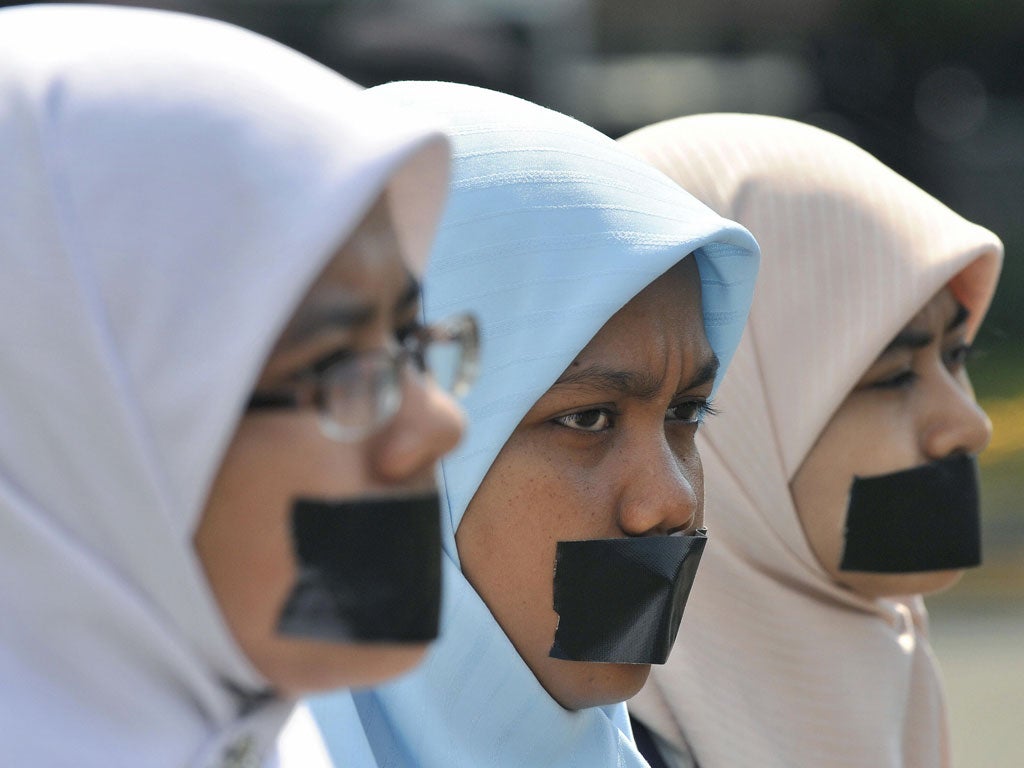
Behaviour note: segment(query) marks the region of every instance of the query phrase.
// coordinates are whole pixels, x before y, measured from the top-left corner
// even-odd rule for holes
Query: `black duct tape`
[[[341,642],[426,642],[438,637],[441,578],[440,512],[437,494],[415,497],[340,501],[296,500],[292,514],[292,529],[299,576],[279,618],[278,631],[286,635]]]
[[[554,608],[559,617],[550,657],[567,660],[610,663],[663,664],[670,653],[707,539],[702,531],[693,536],[662,536],[557,542],[554,581]]]
[[[939,570],[961,569],[979,565],[981,561],[980,512],[977,463],[973,456],[958,455],[893,474],[853,479],[847,514],[844,551],[839,569],[849,571],[885,573],[906,573]]]

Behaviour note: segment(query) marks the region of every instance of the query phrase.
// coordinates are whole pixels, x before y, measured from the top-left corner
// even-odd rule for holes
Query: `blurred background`
[[[476,84],[518,95],[570,114],[615,137],[657,120],[698,112],[737,111],[782,115],[813,123],[851,139],[968,218],[999,233],[1008,249],[1004,274],[970,369],[976,388],[995,425],[994,439],[982,458],[985,563],[951,591],[930,599],[934,643],[946,676],[952,712],[956,764],[961,767],[1024,766],[1024,458],[1024,66],[1024,2],[1017,0],[536,0],[141,0],[114,4],[172,8],[229,20],[287,43],[367,86],[396,79],[442,79]]]

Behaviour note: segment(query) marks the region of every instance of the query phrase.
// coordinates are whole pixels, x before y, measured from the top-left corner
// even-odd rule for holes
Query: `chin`
[[[548,677],[551,684],[541,681],[552,697],[566,710],[576,710],[624,702],[636,694],[644,685],[650,672],[650,664],[616,664],[589,662],[577,662],[551,659],[554,664],[550,670]]]
[[[425,643],[338,643],[325,641],[277,638],[273,652],[265,656],[262,664],[256,665],[277,691],[288,698],[343,688],[366,687],[382,683],[411,670],[421,662],[430,646]]]
[[[895,574],[882,574],[851,572],[845,574],[843,582],[859,594],[873,598],[890,598],[911,595],[930,595],[949,589],[958,583],[964,574],[965,570],[941,570],[935,571]]]

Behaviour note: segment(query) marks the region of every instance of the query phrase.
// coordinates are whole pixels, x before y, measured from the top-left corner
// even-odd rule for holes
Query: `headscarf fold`
[[[3,373],[0,396],[0,755],[10,765],[141,766],[204,766],[216,764],[228,753],[252,760],[267,748],[288,710],[237,647],[216,605],[191,543],[208,489],[265,358],[303,295],[381,192],[388,189],[400,236],[421,270],[447,182],[447,144],[442,135],[377,105],[364,104],[355,85],[287,48],[227,24],[164,12],[83,6],[37,6],[0,11],[0,233]]]
[[[472,87],[441,83],[404,83],[369,90],[365,96],[431,111],[445,122],[454,146],[453,185],[425,280],[424,307],[428,322],[457,310],[475,312],[482,328],[481,374],[465,402],[470,424],[463,442],[442,461],[445,509],[443,513],[444,589],[441,636],[422,666],[406,677],[375,690],[317,698],[311,706],[336,766],[426,766],[440,768],[551,766],[643,766],[633,742],[623,704],[567,712],[546,693],[461,571],[454,535],[467,506],[498,453],[524,415],[612,315],[653,280],[691,253],[697,260],[703,289],[703,313],[710,343],[724,365],[728,363],[745,321],[757,267],[757,248],[748,231],[711,213],[661,174],[624,153],[610,139],[568,117],[506,95]]]
[[[965,220],[849,142],[815,128],[779,118],[745,115],[705,115],[672,120],[644,128],[619,140],[627,149],[645,158],[723,216],[732,217],[753,231],[763,250],[763,264],[748,327],[715,403],[721,412],[697,436],[704,466],[708,527],[713,531],[673,654],[630,705],[630,710],[666,744],[692,752],[701,768],[825,766],[933,767],[949,763],[946,711],[938,673],[927,638],[926,615],[921,597],[871,600],[834,583],[811,554],[788,485],[822,430],[867,368],[903,326],[947,283],[969,311],[968,336],[973,337],[992,299],[1001,263],[1002,245],[992,233]]]

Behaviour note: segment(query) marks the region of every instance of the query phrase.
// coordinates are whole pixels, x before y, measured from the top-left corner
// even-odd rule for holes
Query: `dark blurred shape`
[[[454,14],[446,18],[424,17],[396,7],[382,11],[367,7],[352,11],[339,11],[328,19],[322,32],[322,61],[365,86],[406,79],[454,81],[519,94],[529,91],[530,69],[530,30],[515,20],[472,13]]]
[[[987,94],[984,84],[974,72],[966,68],[943,66],[935,69],[924,76],[917,86],[914,105],[916,114],[921,126],[937,138],[947,141],[954,141],[966,138],[975,133],[987,116]]]
[[[818,103],[819,82],[801,57],[781,52],[757,52],[749,54],[722,55],[657,53],[613,56],[566,62],[561,73],[561,86],[555,106],[613,135],[619,135],[640,126],[690,113],[721,111],[742,111],[797,116],[804,114]]]
[[[244,0],[117,0],[116,4],[171,8],[228,20],[283,41],[365,85],[403,79],[440,79],[479,85],[517,95],[571,114],[614,136],[658,120],[696,112],[741,111],[789,116],[816,124],[852,140],[971,219],[996,231],[1006,241],[1008,257],[1003,280],[980,342],[1007,346],[1024,338],[1024,318],[1011,298],[1024,294],[1024,260],[1014,257],[1024,245],[1024,225],[1019,213],[1024,182],[1024,2],[991,0],[640,0]]]
[[[690,0],[684,3],[673,0],[594,0],[598,39],[602,50],[611,53],[622,53],[640,50],[657,51],[681,50],[702,51],[717,49],[749,50],[799,39],[834,24],[842,4],[839,0]]]

